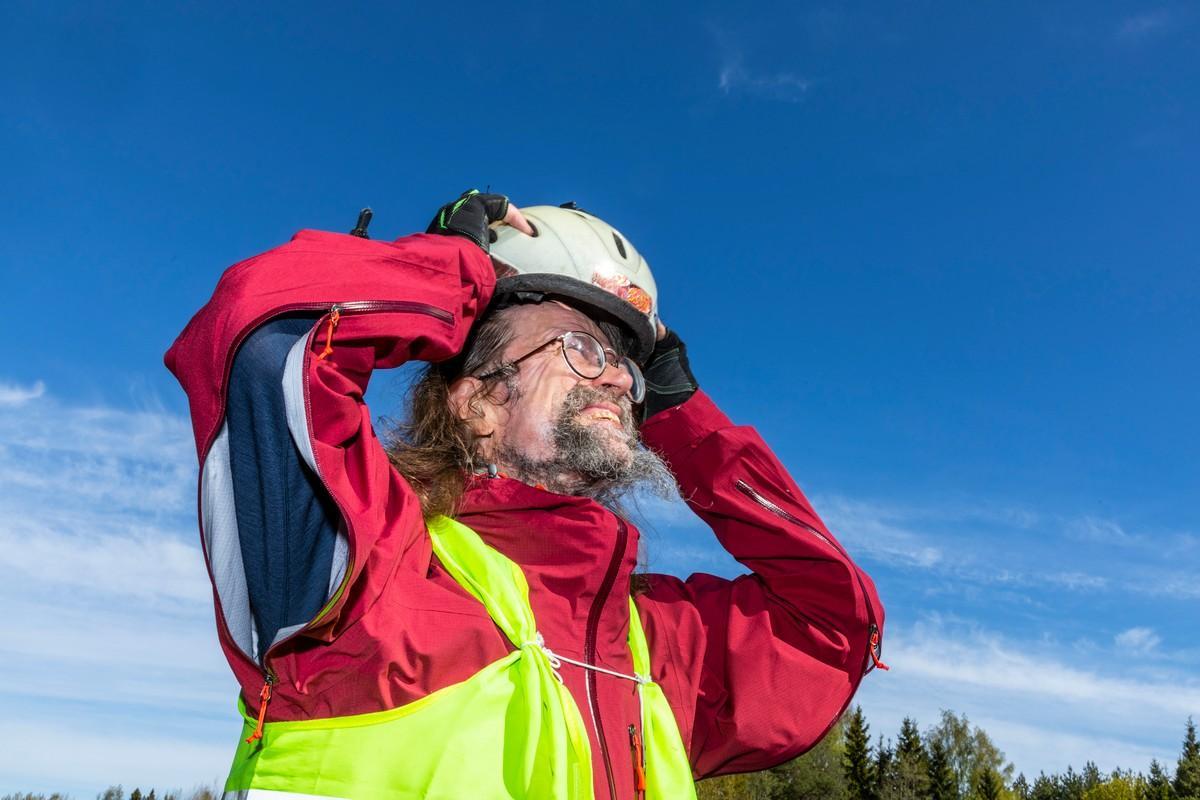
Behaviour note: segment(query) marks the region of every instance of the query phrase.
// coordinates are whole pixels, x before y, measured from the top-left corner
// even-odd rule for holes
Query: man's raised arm
[[[690,507],[712,528],[723,548],[753,572],[731,581],[699,573],[686,580],[652,574],[649,592],[636,598],[662,675],[656,675],[672,702],[697,777],[764,769],[797,755],[818,742],[848,704],[865,672],[877,664],[884,613],[871,579],[857,567],[817,516],[800,490],[753,428],[735,426],[702,391],[697,391],[683,354],[684,371],[659,383],[676,386],[676,404],[651,416],[641,428],[645,443],[665,456]]]

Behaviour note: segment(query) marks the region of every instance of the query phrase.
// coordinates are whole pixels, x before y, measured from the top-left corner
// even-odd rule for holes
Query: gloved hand
[[[535,232],[517,208],[510,204],[506,196],[498,194],[485,194],[473,189],[465,192],[456,200],[441,207],[427,229],[427,233],[461,236],[471,240],[485,252],[489,251],[490,242],[494,240],[493,232],[488,227],[491,222],[503,221],[530,235]]]
[[[683,403],[697,391],[698,385],[691,371],[685,345],[675,332],[662,328],[664,332],[657,341],[651,355],[642,371],[646,382],[646,394],[642,409],[643,422],[659,412]]]

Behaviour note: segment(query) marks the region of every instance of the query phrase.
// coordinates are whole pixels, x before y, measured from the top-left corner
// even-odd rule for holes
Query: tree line
[[[881,736],[873,743],[862,707],[855,707],[807,754],[768,770],[709,779],[697,783],[699,800],[1200,800],[1200,749],[1193,720],[1188,718],[1181,751],[1173,771],[1154,759],[1145,774],[1119,768],[1105,775],[1090,760],[1080,772],[1069,766],[1063,774],[1040,774],[1032,781],[1016,771],[985,731],[951,711],[943,711],[939,722],[922,734],[915,720],[905,717],[894,740]]]
[[[894,740],[881,736],[873,743],[862,707],[854,707],[809,753],[768,770],[727,776],[700,781],[697,786],[699,800],[1200,800],[1200,748],[1193,719],[1188,718],[1181,751],[1173,770],[1153,760],[1146,774],[1120,769],[1104,775],[1090,760],[1079,772],[1070,767],[1062,774],[1040,775],[1032,781],[1018,773],[985,731],[951,711],[943,711],[939,722],[922,734],[915,720],[905,717]],[[97,795],[97,800],[218,800],[222,793],[215,787],[198,787],[191,792],[134,789],[127,794],[122,786],[112,786]],[[66,794],[4,794],[0,800],[71,800]]]

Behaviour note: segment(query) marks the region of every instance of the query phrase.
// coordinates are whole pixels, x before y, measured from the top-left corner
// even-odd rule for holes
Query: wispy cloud
[[[1135,543],[1137,539],[1129,533],[1118,523],[1112,520],[1088,516],[1075,520],[1069,521],[1065,527],[1068,534],[1082,541],[1106,544],[1114,544],[1123,545]]]
[[[1168,9],[1163,8],[1130,16],[1121,20],[1116,29],[1116,38],[1123,42],[1138,42],[1154,36],[1168,32],[1176,25],[1178,17]]]
[[[797,103],[803,101],[813,86],[813,80],[792,70],[769,70],[751,67],[746,63],[745,48],[729,31],[715,25],[709,25],[709,32],[720,58],[717,76],[717,89],[724,97],[746,96],[767,100],[790,103]]]
[[[31,386],[22,386],[0,382],[0,406],[18,406],[44,395],[46,387],[43,381],[37,381]]]
[[[886,640],[885,656],[892,670],[867,677],[861,699],[865,709],[883,725],[875,731],[893,734],[903,716],[915,715],[919,722],[933,722],[941,708],[954,708],[985,728],[1021,772],[1062,771],[1071,763],[1077,768],[1090,758],[1107,770],[1118,766],[1145,769],[1151,757],[1172,758],[1185,720],[1200,708],[1200,681],[1186,671],[1158,672],[1142,677],[1127,668],[1120,644],[1081,664],[1073,648],[1035,634],[1028,638],[1014,638],[971,624],[954,623],[934,617],[907,627],[893,626]],[[1044,747],[1062,737],[1075,742],[1072,748]],[[1131,638],[1143,643],[1153,642],[1153,634],[1135,634]]]
[[[845,544],[853,550],[891,564],[929,568],[943,562],[943,552],[927,536],[902,525],[905,512],[879,505],[853,501],[839,496],[825,496],[819,503],[822,517],[826,523]]]
[[[1107,577],[1074,571],[1067,572],[1055,572],[1040,576],[1044,581],[1072,590],[1101,590],[1109,586],[1109,581]]]
[[[775,72],[753,71],[746,66],[742,54],[737,52],[727,54],[720,68],[718,78],[718,88],[726,96],[741,94],[767,99],[793,103],[799,102],[805,99],[813,84],[811,80],[793,72]]]
[[[187,420],[154,407],[135,409],[64,403],[39,382],[30,387],[0,386],[0,507],[0,602],[6,610],[6,627],[0,650],[0,703],[13,718],[37,719],[37,723],[7,726],[0,738],[0,772],[6,783],[30,791],[69,791],[86,797],[111,782],[157,782],[161,787],[209,782],[226,768],[238,722],[232,711],[237,689],[218,647],[212,617],[211,593],[195,528],[195,458]],[[46,740],[81,756],[67,760],[42,758]]]
[[[1155,649],[1161,642],[1161,638],[1152,629],[1144,627],[1134,627],[1121,632],[1114,637],[1114,642],[1119,649],[1135,654],[1145,654]]]

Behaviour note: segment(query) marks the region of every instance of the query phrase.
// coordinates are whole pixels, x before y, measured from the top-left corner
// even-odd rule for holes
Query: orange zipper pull
[[[873,623],[870,627],[870,644],[869,651],[874,667],[887,671],[891,668],[881,660],[878,653],[880,649],[879,640],[879,632],[877,627]]]
[[[325,345],[323,350],[318,356],[318,360],[323,360],[333,352],[332,344],[334,332],[340,320],[340,306],[334,305],[331,309],[329,316],[325,339]]]
[[[639,800],[644,800],[647,784],[645,770],[645,756],[641,741],[635,726],[631,724],[628,728],[633,758],[633,765],[635,781],[635,790]]]
[[[264,684],[260,692],[260,704],[255,731],[244,741],[251,743],[262,738],[266,712],[269,701],[272,695],[272,686],[274,682],[274,678],[270,674],[266,675]]]

